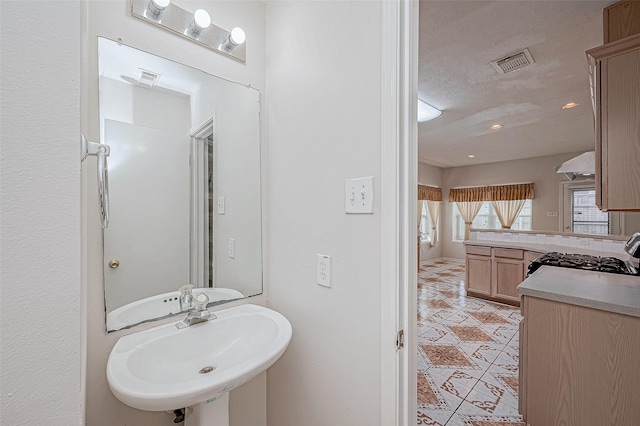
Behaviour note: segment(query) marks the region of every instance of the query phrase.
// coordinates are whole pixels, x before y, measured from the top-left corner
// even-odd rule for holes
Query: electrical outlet
[[[558,216],[558,212],[556,211],[548,211],[547,213],[547,217],[556,217]]]
[[[579,238],[579,245],[583,246],[587,246],[591,245],[591,239],[589,238]]]
[[[221,215],[225,214],[225,196],[219,196],[217,202],[217,212],[220,216]]]
[[[317,257],[317,284],[327,287],[331,287],[331,256],[318,254]]]
[[[229,238],[228,241],[228,256],[231,258],[235,258],[235,239],[231,238]]]

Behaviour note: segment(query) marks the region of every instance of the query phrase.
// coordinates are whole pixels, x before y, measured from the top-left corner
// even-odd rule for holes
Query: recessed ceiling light
[[[471,154],[467,156],[469,157],[467,158],[475,158],[475,155]]]
[[[575,102],[571,102],[562,106],[562,109],[570,109],[575,107],[579,105],[579,103]]]
[[[490,127],[493,130],[497,130],[502,128],[504,126],[501,124],[495,124]]]

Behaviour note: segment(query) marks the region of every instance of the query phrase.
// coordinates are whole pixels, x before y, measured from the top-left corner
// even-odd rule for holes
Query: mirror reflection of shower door
[[[105,288],[108,311],[150,295],[173,291],[189,281],[189,213],[190,193],[184,189],[189,187],[189,136],[175,131],[157,129],[111,120],[105,120],[105,139],[112,147],[110,170],[111,205],[117,214],[112,215],[109,228],[104,232]],[[117,268],[110,267],[108,262],[115,259],[120,262]]]

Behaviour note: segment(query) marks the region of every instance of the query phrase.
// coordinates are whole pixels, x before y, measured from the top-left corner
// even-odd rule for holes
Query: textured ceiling
[[[418,97],[444,112],[438,119],[418,124],[420,161],[442,167],[451,167],[510,160],[594,149],[593,118],[585,50],[602,44],[602,9],[613,1],[420,1],[419,65]],[[529,48],[535,63],[524,68],[500,76],[490,62],[525,48]],[[566,110],[560,108],[568,102],[580,102],[578,107]],[[501,123],[504,127],[499,130],[489,130],[493,123]]]

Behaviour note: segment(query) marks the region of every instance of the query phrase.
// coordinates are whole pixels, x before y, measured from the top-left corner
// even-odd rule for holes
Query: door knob
[[[108,266],[113,269],[114,269],[118,268],[120,264],[119,260],[115,259],[113,259],[108,262]]]

